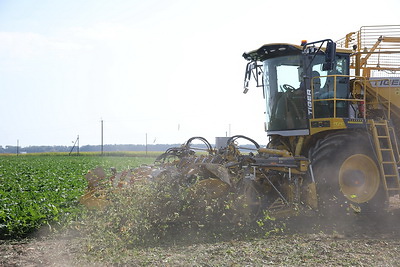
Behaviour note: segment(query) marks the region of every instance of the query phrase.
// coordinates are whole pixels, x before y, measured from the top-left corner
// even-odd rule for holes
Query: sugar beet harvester
[[[275,216],[292,214],[311,209],[326,216],[358,212],[364,213],[392,209],[400,192],[399,174],[398,170],[399,154],[397,138],[400,128],[400,26],[369,26],[348,34],[336,43],[329,39],[297,45],[282,43],[267,44],[255,50],[242,54],[248,62],[246,67],[244,93],[248,92],[250,85],[262,88],[266,105],[265,129],[269,137],[268,147],[261,147],[253,139],[240,135],[226,138],[224,145],[213,148],[208,141],[201,137],[193,137],[180,147],[170,148],[156,160],[155,166],[138,169],[112,176],[115,186],[129,183],[143,175],[156,179],[167,174],[181,185],[210,199],[220,198],[230,194],[247,209],[241,214],[252,220],[264,210]],[[255,146],[245,153],[237,142],[241,138]],[[103,179],[105,174],[97,175],[92,171],[87,178],[92,181],[92,190],[96,191],[93,180]],[[203,142],[206,148],[201,153],[195,152],[194,140]],[[81,201],[89,205],[93,203],[93,194],[89,192]],[[119,175],[118,182],[114,179]]]

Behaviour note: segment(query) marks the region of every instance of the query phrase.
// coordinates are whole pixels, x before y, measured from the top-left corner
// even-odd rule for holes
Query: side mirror
[[[331,40],[328,40],[325,53],[325,61],[323,64],[323,71],[328,71],[333,69],[336,56],[336,43]]]
[[[255,78],[257,84],[256,87],[258,87],[263,86],[259,84],[259,75],[262,75],[261,66],[256,63],[258,62],[254,61],[250,61],[252,62],[247,63],[246,70],[244,77],[244,89],[243,93],[246,94],[249,90],[249,86],[252,74],[254,76],[254,80]],[[260,70],[259,71],[259,72],[256,71]],[[254,74],[253,72],[254,70]]]

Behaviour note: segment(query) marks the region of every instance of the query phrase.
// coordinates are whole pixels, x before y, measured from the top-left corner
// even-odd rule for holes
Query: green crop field
[[[84,177],[88,170],[100,166],[107,170],[111,167],[115,167],[119,170],[136,167],[142,164],[149,164],[154,161],[154,157],[143,157],[143,153],[139,155],[127,154],[123,157],[116,157],[84,156],[42,155],[0,156],[0,238],[13,238],[25,236],[44,225],[52,226],[64,223],[78,214],[82,208],[79,202],[79,197],[84,193],[87,183]]]

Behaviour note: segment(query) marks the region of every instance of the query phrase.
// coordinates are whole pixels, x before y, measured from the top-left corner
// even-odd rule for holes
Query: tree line
[[[22,147],[7,145],[6,147],[0,146],[0,154],[35,153],[58,152],[69,152],[73,151],[76,152],[78,148],[77,147],[69,146],[30,146]],[[134,151],[164,151],[171,147],[176,147],[181,145],[179,144],[152,144],[146,145],[136,144],[116,144],[110,145],[103,145],[103,152]],[[84,146],[80,146],[79,149],[80,152],[101,152],[101,145],[86,145]]]

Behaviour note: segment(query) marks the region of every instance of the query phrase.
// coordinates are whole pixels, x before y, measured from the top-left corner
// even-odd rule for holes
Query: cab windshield
[[[301,55],[291,55],[267,59],[263,62],[264,76],[264,92],[267,104],[266,115],[267,131],[281,131],[307,129],[307,118],[305,96],[305,91],[302,85],[302,72]]]

